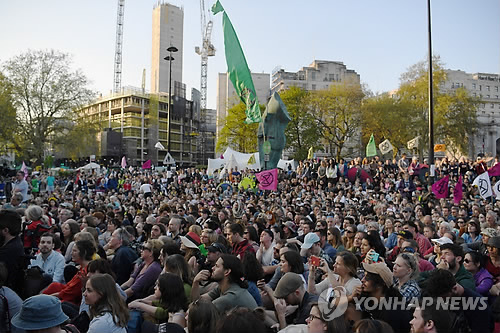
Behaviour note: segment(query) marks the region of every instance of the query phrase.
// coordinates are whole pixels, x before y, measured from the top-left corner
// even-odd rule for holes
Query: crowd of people
[[[160,171],[131,168],[89,174],[79,173],[65,177],[41,173],[29,176],[20,170],[14,179],[5,179],[5,198],[0,214],[0,318],[0,332],[187,332],[192,333],[259,332],[500,332],[500,206],[494,198],[482,199],[472,180],[489,168],[484,161],[441,159],[436,166],[434,179],[449,176],[450,197],[437,200],[430,189],[428,166],[403,154],[399,159],[383,161],[378,158],[346,160],[323,159],[301,161],[296,169],[280,170],[277,191],[260,191],[252,170],[217,171],[213,176],[194,168]],[[460,176],[463,196],[458,204],[454,203],[453,192]]]

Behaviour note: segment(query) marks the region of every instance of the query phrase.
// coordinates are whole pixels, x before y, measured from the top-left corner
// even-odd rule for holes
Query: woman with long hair
[[[121,285],[121,287],[127,295],[129,300],[145,297],[148,291],[154,284],[162,270],[159,260],[160,252],[164,243],[156,239],[151,239],[141,246],[141,254],[142,264],[138,266],[127,281]]]
[[[191,287],[193,279],[193,275],[191,270],[189,266],[183,256],[179,254],[175,254],[173,255],[169,255],[165,260],[163,272],[166,273],[172,273],[178,276],[182,279],[183,283],[183,288],[186,296],[190,301],[191,297]]]
[[[251,244],[255,251],[256,253],[259,249],[259,237],[258,232],[255,227],[251,226],[247,226],[244,231],[244,233],[243,238],[247,240],[249,244]]]
[[[370,231],[364,239],[362,239],[360,249],[361,258],[360,262],[377,262],[384,258],[386,250],[377,231]],[[378,253],[378,258],[374,257],[374,253]]]
[[[90,315],[91,321],[89,325],[88,333],[99,333],[103,332],[118,333],[126,333],[127,324],[129,317],[129,313],[125,303],[118,293],[114,279],[108,274],[93,274],[87,282],[85,290],[83,294],[85,298],[85,303],[89,305]]]
[[[142,299],[136,300],[128,304],[129,309],[136,309],[144,312],[144,319],[154,323],[174,322],[177,323],[183,327],[185,327],[185,312],[188,306],[188,301],[184,291],[182,279],[177,275],[170,273],[165,273],[160,275],[156,284],[154,294]]]
[[[62,224],[61,229],[62,233],[61,233],[64,251],[66,263],[70,263],[72,254],[72,249],[74,245],[74,237],[80,230],[80,226],[74,219],[70,219]]]
[[[354,253],[356,252],[354,242],[357,230],[355,225],[348,225],[344,230],[343,243],[345,248],[350,251]]]
[[[216,333],[216,328],[217,322],[219,318],[219,313],[217,309],[211,301],[205,300],[202,298],[190,304],[188,312],[186,316],[188,332],[191,333]]]
[[[340,230],[336,227],[329,227],[327,233],[327,240],[330,245],[338,251],[344,251],[344,247]]]
[[[494,283],[492,275],[484,268],[484,259],[480,252],[472,251],[467,253],[466,252],[463,264],[465,269],[471,273],[474,277],[476,288],[476,292],[477,292],[484,296],[489,296],[490,290]]]
[[[361,285],[361,281],[357,277],[358,258],[351,252],[347,251],[343,251],[338,253],[333,267],[333,271],[329,269],[328,265],[324,264],[319,269],[326,269],[328,277],[318,284],[315,283],[316,267],[312,265],[310,266],[309,275],[309,280],[308,289],[309,293],[318,295],[326,289],[341,286],[345,288],[347,296],[351,295],[355,287]]]

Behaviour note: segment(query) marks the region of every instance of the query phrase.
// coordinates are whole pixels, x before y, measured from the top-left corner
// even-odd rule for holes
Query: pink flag
[[[151,160],[147,160],[142,166],[142,169],[150,169],[151,167]]]
[[[126,157],[124,156],[123,155],[121,163],[121,167],[125,169],[127,166]]]
[[[270,170],[266,170],[256,174],[257,179],[259,182],[259,189],[264,190],[271,190],[275,191],[277,190],[278,178],[278,169],[277,168]]]
[[[449,176],[446,176],[438,181],[432,185],[432,190],[435,195],[437,199],[446,198],[448,195],[448,190]]]
[[[23,161],[21,169],[21,172],[22,170],[24,174],[24,178],[25,180],[28,176],[28,171],[27,166],[26,166],[24,161]]]
[[[220,159],[224,159],[223,153],[222,155],[221,153]]]
[[[454,203],[458,205],[462,199],[463,197],[462,180],[462,176],[459,176],[459,178],[457,184],[456,184],[454,189],[453,194]]]
[[[496,176],[500,176],[500,163],[498,163],[492,167],[491,168],[487,170],[489,176],[491,177]]]

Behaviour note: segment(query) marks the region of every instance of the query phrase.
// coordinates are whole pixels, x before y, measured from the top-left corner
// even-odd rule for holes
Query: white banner
[[[379,148],[382,154],[385,154],[392,150],[393,150],[393,146],[387,138],[386,140],[385,140],[379,144]]]
[[[493,195],[493,191],[492,191],[490,179],[488,173],[489,172],[485,172],[480,175],[474,179],[473,184],[474,185],[478,186],[480,196],[484,199],[485,199]]]

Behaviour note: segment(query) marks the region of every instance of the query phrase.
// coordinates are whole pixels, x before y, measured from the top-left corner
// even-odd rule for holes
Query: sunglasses
[[[472,261],[468,259],[464,259],[464,263],[468,263],[467,264],[472,262]]]

